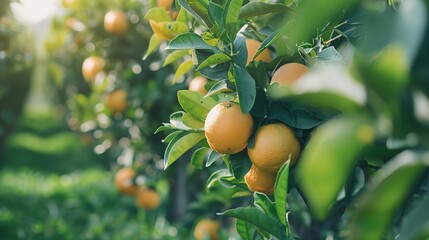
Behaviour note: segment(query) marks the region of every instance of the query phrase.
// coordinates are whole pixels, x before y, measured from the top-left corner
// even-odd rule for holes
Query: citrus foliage
[[[205,86],[209,93],[178,91],[177,98],[183,110],[172,114],[169,121],[156,131],[172,131],[163,141],[168,144],[164,157],[164,167],[169,167],[190,149],[194,150],[190,163],[198,170],[223,161],[225,169],[217,171],[208,179],[208,186],[221,186],[235,190],[234,198],[240,199],[253,191],[254,204],[250,207],[241,207],[225,211],[222,215],[238,218],[237,231],[243,239],[268,238],[285,239],[293,238],[312,239],[324,238],[379,239],[385,236],[396,236],[400,233],[397,228],[406,213],[399,215],[402,206],[410,196],[422,197],[427,191],[422,182],[428,162],[427,115],[418,110],[427,104],[428,85],[421,82],[429,75],[422,69],[427,62],[427,3],[417,0],[388,5],[386,1],[362,2],[352,0],[344,1],[287,1],[177,0],[173,8],[179,12],[177,18],[171,18],[164,8],[152,8],[144,17],[151,22],[153,47],[146,52],[148,56],[166,41],[168,55],[164,65],[180,60],[173,82],[184,76],[202,75],[211,80]],[[211,110],[222,104],[231,106],[237,103],[243,114],[250,114],[254,123],[251,134],[235,133],[239,119],[220,121],[218,131],[206,126],[212,121]],[[252,158],[258,146],[258,131],[275,124],[288,127],[288,134],[275,137],[279,130],[270,133],[260,155]],[[217,141],[225,144],[241,142],[243,135],[247,140],[248,150],[227,152],[219,149],[211,141],[211,134],[219,134]],[[266,160],[269,167],[258,166],[257,161],[282,154],[281,160]]]

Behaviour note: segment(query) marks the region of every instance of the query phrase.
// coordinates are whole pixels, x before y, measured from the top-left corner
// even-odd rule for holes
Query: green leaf
[[[226,63],[221,63],[223,64],[219,64],[212,68],[206,68],[200,69],[200,73],[207,77],[208,79],[215,80],[224,80],[228,78],[227,74],[229,69],[230,64]],[[202,62],[206,59],[213,55],[213,53],[207,53],[207,51],[201,51],[195,50],[198,62]]]
[[[248,207],[239,207],[239,208],[228,210],[218,215],[223,215],[243,220],[267,232],[275,237],[280,238],[281,234],[281,228],[279,224],[274,219],[270,217],[260,210],[256,208]]]
[[[238,179],[242,178],[250,169],[251,165],[251,162],[249,158],[247,153],[247,149],[244,149],[244,150],[240,152],[235,154],[229,155],[229,163],[231,167],[232,172],[235,178]]]
[[[240,16],[238,16],[242,19],[245,19],[266,14],[270,14],[288,12],[293,12],[293,10],[285,5],[284,4],[276,3],[270,3],[260,2],[252,1],[254,2],[250,2],[242,7],[240,11]]]
[[[202,49],[211,50],[215,52],[219,52],[219,49],[206,43],[202,38],[202,37],[197,34],[193,33],[182,33],[171,40],[168,45],[166,49],[167,50],[181,50],[188,49],[186,50],[193,49]]]
[[[252,229],[250,224],[244,220],[238,219],[236,223],[236,230],[240,237],[244,240],[251,240],[255,239],[253,237],[255,231]]]
[[[220,93],[224,93],[235,92],[231,89],[229,89],[225,80],[220,80],[222,81],[217,81],[210,89],[206,95],[205,97],[213,96],[214,95]]]
[[[187,11],[201,24],[209,28],[213,25],[212,24],[209,17],[208,10],[208,5],[207,1],[201,0],[177,0],[180,6],[181,6]]]
[[[188,90],[179,90],[177,96],[179,103],[184,110],[192,116],[199,120],[204,121],[208,113],[217,103],[214,99],[210,97],[204,98],[204,94],[201,94],[201,93]]]
[[[212,173],[210,177],[208,179],[206,185],[206,189],[210,189],[211,188],[218,183],[220,178],[224,177],[228,177],[231,176],[230,172],[226,169],[221,169]]]
[[[195,118],[189,114],[185,113],[182,117],[183,124],[195,130],[204,130],[204,122],[200,120]]]
[[[206,59],[202,62],[200,64],[197,68],[196,71],[198,71],[204,68],[215,65],[231,61],[232,59],[231,57],[223,53],[216,53]]]
[[[163,67],[164,67],[179,60],[180,59],[189,54],[189,51],[187,50],[176,50],[172,52],[165,58],[163,65]]]
[[[223,8],[219,5],[215,3],[212,1],[209,2],[209,7],[208,11],[211,22],[215,25],[221,25],[222,23],[222,18]]]
[[[200,169],[200,171],[203,167],[203,163],[206,155],[209,150],[210,149],[206,147],[202,147],[198,149],[192,154],[191,160],[191,164],[197,169]]]
[[[156,7],[154,8],[150,8],[144,17],[147,21],[152,20],[156,21],[157,22],[167,22],[172,21],[171,17],[168,14],[166,10],[162,7]]]
[[[340,191],[349,177],[353,170],[364,145],[372,140],[373,134],[372,126],[368,124],[368,120],[364,117],[360,116],[350,116],[331,120],[318,128],[318,131],[314,134],[303,152],[298,165],[298,174],[302,191],[307,198],[308,206],[317,219],[323,220],[327,217],[331,206],[335,201]]]
[[[172,84],[175,84],[178,79],[183,76],[187,73],[191,71],[194,66],[192,60],[190,59],[181,63],[178,67],[176,71],[173,79]]]
[[[172,164],[181,156],[190,149],[198,143],[205,138],[205,137],[204,133],[189,133],[181,132],[183,133],[176,135],[172,141],[171,141],[167,147],[167,149],[164,156],[164,161],[165,169],[169,167]]]
[[[225,4],[225,9],[223,13],[223,21],[224,21],[223,25],[226,31],[229,38],[229,39],[234,40],[239,29],[238,30],[237,23],[239,18],[240,12],[240,10],[243,4],[244,0],[228,0]]]
[[[153,133],[155,134],[159,133],[159,132],[171,130],[175,130],[175,128],[174,128],[169,124],[167,124],[163,123],[165,124],[157,128],[155,132]]]
[[[248,113],[252,108],[253,107],[256,96],[256,86],[255,81],[246,70],[245,68],[239,66],[234,64],[234,75],[239,99],[239,103],[242,111],[244,113]]]
[[[171,114],[169,118],[170,118],[170,123],[174,128],[187,131],[190,130],[191,130],[191,128],[187,126],[183,123],[183,115],[186,114],[186,113],[182,111],[178,111]]]
[[[418,181],[424,176],[425,170],[429,167],[428,156],[408,150],[400,154],[386,164],[374,177],[369,187],[368,191],[361,195],[357,202],[355,211],[351,222],[349,239],[364,239],[371,240],[382,239],[396,215],[400,210],[405,201],[412,192]]]
[[[150,39],[149,42],[148,50],[147,51],[143,58],[143,60],[146,60],[148,56],[156,50],[160,44],[161,41],[157,39],[155,35],[153,34]]]
[[[209,155],[209,156],[205,165],[205,167],[209,167],[210,166],[216,161],[222,157],[222,154],[215,152],[217,151],[212,150]]]
[[[399,239],[398,237],[397,240],[422,239],[429,239],[429,217],[427,213],[429,213],[429,198],[427,194],[426,197],[419,202],[407,217],[406,216],[407,221],[404,221],[400,231]]]
[[[253,196],[254,198],[254,205],[265,213],[270,217],[276,219],[277,217],[276,208],[274,204],[269,198],[268,196],[263,193],[258,192],[254,192]]]
[[[179,131],[175,131],[167,135],[162,141],[162,142],[167,143],[171,142],[176,136],[183,132],[184,131],[177,130]]]
[[[288,186],[289,170],[289,159],[280,169],[278,173],[277,173],[274,191],[274,195],[276,204],[275,208],[276,208],[277,215],[280,220],[282,224],[287,226],[287,215],[286,217],[287,211],[286,207],[287,203],[286,201],[287,199]]]
[[[248,54],[246,44],[245,38],[241,36],[237,36],[233,43],[234,51],[233,57],[235,64],[236,64],[242,67],[246,67]]]

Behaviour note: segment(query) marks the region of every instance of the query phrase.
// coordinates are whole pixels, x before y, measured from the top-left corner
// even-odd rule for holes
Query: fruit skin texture
[[[250,63],[251,62],[253,57],[261,44],[262,43],[258,41],[253,39],[246,39],[246,46],[248,54],[247,59],[246,65]],[[269,62],[272,60],[270,52],[268,49],[264,49],[255,59],[256,63],[258,61]]]
[[[200,221],[199,221],[196,226],[194,230],[194,235],[195,239],[200,240],[207,239],[206,236],[211,237],[208,239],[213,240],[217,240],[218,238],[218,232],[220,227],[220,223],[217,221],[208,219],[204,219]]]
[[[268,195],[270,195],[274,194],[274,189],[276,178],[276,174],[263,171],[252,164],[252,166],[248,173],[246,174],[244,178],[247,185],[250,190],[255,192],[255,191],[264,193]]]
[[[238,104],[236,103],[224,102],[218,104],[210,110],[207,116],[204,127],[207,141],[210,147],[219,153],[224,154],[231,154],[238,153],[247,147],[248,140],[251,135],[253,127],[253,117],[249,114],[243,114]]]
[[[99,73],[103,70],[105,63],[104,59],[100,57],[96,56],[92,56],[85,59],[82,65],[82,73],[84,77],[87,81],[93,81],[97,75]]]
[[[255,137],[255,143],[253,148],[248,147],[247,149],[250,160],[255,166],[264,171],[271,173],[277,173],[280,168],[288,159],[290,154],[291,156],[290,165],[294,165],[300,152],[300,145],[291,129],[283,123],[275,123],[260,127],[257,131]]]
[[[113,10],[106,13],[104,19],[104,27],[107,32],[114,34],[120,35],[124,33],[125,33],[128,28],[128,22],[125,13],[119,10]]]
[[[291,84],[309,71],[308,67],[302,64],[298,63],[289,63],[283,65],[276,70],[273,75],[271,81],[271,83],[277,82],[278,83],[282,86],[286,86],[291,85]]]
[[[162,7],[167,11],[169,11],[171,8],[174,1],[175,0],[157,0],[157,3],[158,7]]]
[[[208,83],[208,79],[202,76],[198,76],[194,78],[190,81],[189,87],[188,89],[192,91],[199,92],[203,94],[207,94],[209,92],[203,87]]]
[[[137,190],[136,197],[136,202],[137,206],[147,210],[153,210],[157,208],[160,204],[161,200],[159,193],[151,189],[149,189],[145,187],[142,187]]]
[[[133,183],[132,180],[135,176],[136,175],[135,171],[131,168],[126,167],[121,169],[116,173],[115,178],[115,184],[117,189],[123,194],[128,195],[132,195],[136,192],[137,188],[136,187]]]
[[[123,112],[127,109],[128,105],[127,98],[127,93],[125,90],[121,89],[117,89],[107,95],[106,98],[105,103],[108,108],[114,113],[119,112]]]

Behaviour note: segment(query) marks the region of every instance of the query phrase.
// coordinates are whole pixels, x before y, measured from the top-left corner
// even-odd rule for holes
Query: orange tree
[[[368,239],[419,239],[427,237],[427,198],[428,134],[427,127],[428,73],[425,67],[428,63],[427,1],[416,0],[408,1],[314,1],[176,0],[173,8],[179,12],[175,19],[162,7],[150,9],[146,16],[154,33],[150,42],[149,53],[167,41],[165,65],[180,60],[173,81],[180,80],[183,75],[202,75],[211,80],[205,86],[207,94],[186,90],[177,91],[177,99],[183,110],[171,114],[169,122],[158,128],[157,133],[164,131],[172,132],[163,140],[168,144],[164,155],[164,165],[167,169],[182,155],[192,149],[191,165],[198,169],[224,163],[224,168],[214,172],[207,181],[207,189],[218,187],[231,189],[241,206],[224,211],[221,215],[237,218],[236,230],[243,239],[324,239],[329,238]]]
[[[1,74],[0,81],[0,148],[6,136],[12,129],[22,110],[29,88],[30,76],[32,68],[32,50],[28,42],[23,43],[18,36],[25,36],[25,32],[22,32],[22,28],[16,20],[11,12],[10,5],[11,1],[7,0],[0,0],[0,70]]]

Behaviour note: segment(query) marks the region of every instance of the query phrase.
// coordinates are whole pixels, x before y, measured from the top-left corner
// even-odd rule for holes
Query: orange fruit
[[[278,82],[281,86],[285,86],[289,85],[298,79],[309,71],[308,67],[302,64],[298,63],[289,63],[283,65],[276,70],[273,75],[271,81],[271,83]]]
[[[135,193],[137,189],[135,184],[133,183],[133,179],[136,175],[135,171],[131,168],[126,167],[121,169],[116,173],[115,178],[115,184],[118,190],[122,193],[126,195],[131,195]]]
[[[250,190],[264,193],[268,195],[272,195],[274,193],[274,189],[276,178],[276,173],[272,173],[266,172],[258,168],[254,165],[252,163],[252,166],[248,173],[246,174],[244,178],[247,185]]]
[[[172,7],[174,0],[157,0],[157,3],[158,7],[162,7],[167,11],[169,11]]]
[[[82,73],[84,77],[87,81],[93,81],[97,75],[99,73],[103,70],[105,63],[104,59],[100,57],[96,56],[92,56],[85,59],[82,65]]]
[[[194,230],[194,235],[195,239],[200,240],[204,240],[208,239],[213,240],[217,240],[218,238],[218,234],[220,227],[220,223],[217,221],[209,219],[201,219],[197,224]]]
[[[139,188],[136,194],[136,202],[137,206],[147,210],[153,210],[157,208],[160,204],[161,200],[159,193],[154,190],[150,189],[147,188],[143,186],[144,187]]]
[[[253,57],[256,53],[261,44],[262,43],[254,39],[246,39],[246,46],[248,54],[247,59],[247,63],[245,64],[249,64],[252,61]],[[265,49],[253,60],[258,61],[269,62],[272,60],[270,52],[268,49]]]
[[[128,27],[128,21],[126,16],[124,12],[119,10],[113,10],[106,13],[104,19],[104,27],[107,32],[120,35],[126,32],[126,31]]]
[[[202,76],[198,76],[194,78],[190,81],[189,88],[189,90],[202,93],[203,94],[207,94],[208,91],[206,90],[204,86],[208,83],[208,79]]]
[[[126,91],[123,89],[116,89],[107,95],[106,98],[105,102],[106,106],[110,109],[110,111],[114,113],[119,112],[123,112],[127,109],[128,105],[128,103],[127,99],[128,95]]]
[[[289,127],[282,123],[273,123],[275,124],[264,125],[257,130],[255,137],[255,143],[253,148],[248,147],[247,149],[249,157],[252,163],[261,170],[271,173],[276,173],[285,162],[290,158],[290,164],[293,165],[296,161],[300,151],[300,145],[293,132]]]
[[[251,115],[242,113],[240,106],[236,103],[232,102],[224,102],[218,104],[210,110],[206,118],[204,128],[207,141],[210,147],[219,153],[224,154],[232,154],[237,153],[246,148],[250,136],[253,128],[253,119]]]

